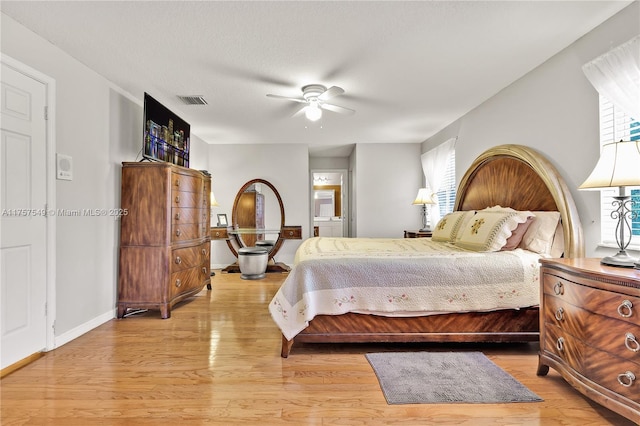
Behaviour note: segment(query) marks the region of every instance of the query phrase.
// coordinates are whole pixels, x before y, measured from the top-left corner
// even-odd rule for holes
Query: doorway
[[[311,171],[311,213],[313,236],[326,237],[349,237],[348,183],[348,171],[340,169],[317,169]]]

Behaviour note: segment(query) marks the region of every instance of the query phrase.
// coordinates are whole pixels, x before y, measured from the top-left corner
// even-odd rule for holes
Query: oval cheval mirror
[[[282,200],[276,188],[268,181],[261,179],[253,179],[244,184],[238,192],[233,205],[231,226],[238,232],[232,232],[232,236],[239,248],[261,245],[269,250],[269,260],[273,259],[283,243],[282,232],[285,222],[285,214]],[[230,244],[230,248],[237,258],[237,250]]]

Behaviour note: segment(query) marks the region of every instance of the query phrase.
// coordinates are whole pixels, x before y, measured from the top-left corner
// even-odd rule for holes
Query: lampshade
[[[435,202],[432,197],[432,195],[428,189],[426,188],[420,188],[416,197],[412,204],[416,205],[423,204],[435,204]]]
[[[606,144],[602,148],[600,158],[589,177],[580,185],[579,189],[595,189],[611,187],[640,186],[640,141],[622,141]]]
[[[217,201],[213,192],[214,191],[211,191],[210,196],[210,205],[211,207],[215,207],[219,206],[219,205]]]

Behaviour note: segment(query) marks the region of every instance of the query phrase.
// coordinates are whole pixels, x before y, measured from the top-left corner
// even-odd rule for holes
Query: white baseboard
[[[81,325],[58,336],[54,336],[54,345],[53,349],[57,348],[71,341],[92,330],[116,317],[116,310],[113,309]]]

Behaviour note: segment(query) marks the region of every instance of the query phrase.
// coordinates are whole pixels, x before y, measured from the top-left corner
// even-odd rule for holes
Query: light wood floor
[[[153,311],[119,320],[115,319],[59,348],[1,380],[1,425],[183,425],[215,424],[364,425],[400,424],[410,425],[632,425],[627,420],[584,398],[563,381],[553,370],[545,377],[536,376],[537,344],[472,346],[414,345],[294,345],[289,359],[280,358],[280,335],[266,308],[285,275],[271,274],[261,281],[242,281],[238,274],[218,274],[213,279],[213,288],[174,308],[171,319],[163,320]],[[373,371],[364,356],[366,352],[385,350],[481,350],[496,363],[544,399],[541,403],[410,405],[387,405]]]

